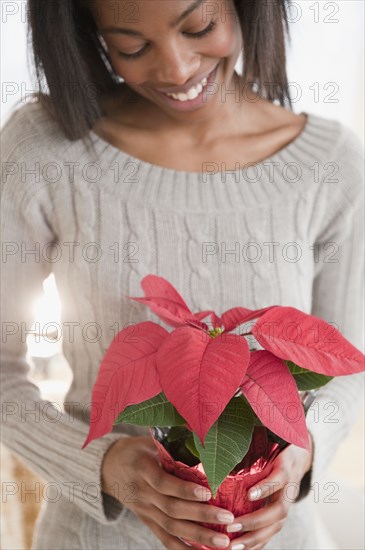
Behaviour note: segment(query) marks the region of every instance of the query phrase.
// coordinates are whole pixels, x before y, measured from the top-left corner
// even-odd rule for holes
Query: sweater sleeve
[[[16,112],[1,131],[2,170],[1,193],[1,225],[2,239],[1,314],[3,332],[1,346],[1,382],[2,422],[1,437],[4,444],[15,453],[44,481],[56,484],[58,493],[73,502],[98,522],[109,525],[117,521],[123,506],[118,501],[101,492],[101,466],[104,454],[111,445],[126,434],[111,433],[90,443],[85,449],[81,449],[88,432],[88,424],[61,411],[50,402],[41,398],[40,389],[27,378],[31,367],[26,359],[26,331],[30,330],[34,321],[31,308],[33,300],[42,290],[43,280],[51,273],[52,263],[46,260],[45,247],[58,240],[52,227],[52,214],[49,185],[43,178],[25,171],[34,169],[41,159],[34,144],[33,127],[29,124],[20,129]]]
[[[343,132],[335,159],[338,165],[337,182],[321,183],[326,186],[324,207],[320,213],[323,218],[321,234],[317,238],[317,246],[321,253],[315,266],[312,294],[312,314],[323,319],[332,324],[357,348],[364,351],[364,197],[364,161],[361,143],[351,130],[342,126]],[[346,438],[364,406],[364,373],[336,377],[319,391],[307,414],[307,425],[314,441],[314,451],[312,467],[302,481],[299,500],[308,494],[312,484],[319,481],[324,475],[338,448]]]

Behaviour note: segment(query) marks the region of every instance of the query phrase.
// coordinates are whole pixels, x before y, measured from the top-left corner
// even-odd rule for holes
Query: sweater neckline
[[[212,176],[220,178],[228,176],[232,176],[237,177],[245,169],[245,165],[233,170],[208,172],[198,171],[188,171],[178,170],[151,163],[132,155],[107,141],[92,130],[90,130],[90,134],[94,142],[104,147],[104,152],[109,151],[115,161],[119,158],[137,165],[145,171],[158,171],[174,178],[189,178],[193,180],[211,178]],[[311,132],[314,122],[315,115],[304,111],[299,114],[305,114],[307,119],[304,127],[300,133],[296,137],[296,138],[271,155],[260,161],[256,162],[247,163],[246,167],[255,166],[261,168],[266,164],[278,162],[283,160],[283,155],[287,156],[299,151],[307,139],[307,135]]]

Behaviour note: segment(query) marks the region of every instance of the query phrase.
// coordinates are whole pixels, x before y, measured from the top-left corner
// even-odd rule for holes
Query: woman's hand
[[[199,542],[201,544],[219,548],[228,548],[230,541],[228,536],[200,526],[196,522],[227,524],[231,523],[234,519],[232,514],[226,510],[205,503],[211,496],[210,491],[195,483],[182,480],[164,471],[160,465],[156,448],[151,436],[145,437],[123,437],[111,446],[105,454],[102,466],[102,491],[116,498],[144,522],[169,550],[185,550],[189,547],[181,541],[178,537]],[[220,516],[220,514],[228,514],[228,519]]]
[[[231,541],[230,550],[262,550],[272,537],[282,529],[289,511],[290,504],[294,502],[298,495],[301,480],[306,472],[311,468],[313,456],[313,441],[310,435],[310,447],[309,451],[293,445],[289,446],[280,453],[274,462],[271,474],[250,490],[249,495],[250,500],[256,500],[270,496],[270,501],[266,507],[240,517],[236,517],[234,523],[226,527],[227,532],[245,532],[242,536]]]

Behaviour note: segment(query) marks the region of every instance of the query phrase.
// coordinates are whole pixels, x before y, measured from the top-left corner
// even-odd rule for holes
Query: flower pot
[[[282,450],[279,444],[270,440],[268,436],[268,430],[264,427],[255,427],[250,447],[244,458],[225,479],[218,489],[216,496],[207,503],[229,510],[236,517],[249,513],[264,507],[268,499],[261,499],[257,501],[250,501],[247,497],[248,490],[270,474],[273,461]],[[165,447],[168,428],[156,428],[149,429],[158,451],[162,467],[168,472],[184,480],[192,481],[209,489],[209,485],[201,461],[194,465],[189,465],[179,460],[175,459]],[[225,534],[232,540],[239,537],[242,533],[226,533],[226,525],[199,523],[200,525]],[[213,548],[183,538],[183,540],[194,548],[204,550],[209,550]]]

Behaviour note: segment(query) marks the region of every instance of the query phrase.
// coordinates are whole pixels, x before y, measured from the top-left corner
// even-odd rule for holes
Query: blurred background
[[[308,112],[338,120],[350,127],[364,143],[364,0],[339,0],[335,2],[304,0],[292,2],[289,14],[291,42],[288,46],[288,73],[295,113]],[[336,504],[320,497],[316,506],[320,545],[317,550],[353,550],[365,548],[364,531],[364,415],[361,415],[348,438],[339,449],[326,477],[339,488]],[[1,127],[16,107],[25,102],[29,94],[37,90],[26,35],[27,2],[19,0],[0,0],[1,12]],[[59,332],[49,329],[46,338],[40,338],[40,343],[34,334],[28,337],[28,360],[32,367],[31,378],[39,385],[43,397],[60,404],[71,381],[71,371],[62,354],[62,340]],[[6,550],[24,550],[30,548],[33,526],[41,504],[36,492],[22,499],[21,494],[1,500],[1,549]],[[42,327],[51,322],[60,327],[61,307],[53,274],[44,281],[44,295],[35,298],[34,309],[36,320]],[[1,469],[3,482],[13,481],[31,488],[42,482],[2,445],[1,448]]]

